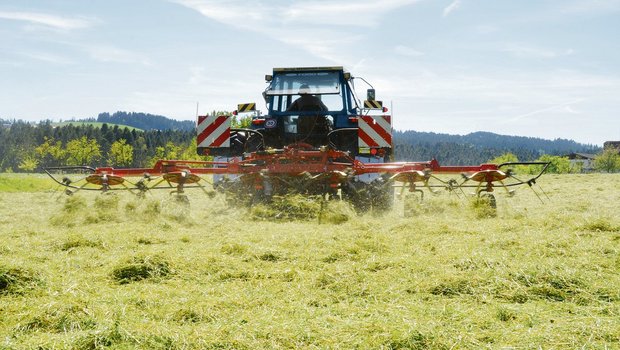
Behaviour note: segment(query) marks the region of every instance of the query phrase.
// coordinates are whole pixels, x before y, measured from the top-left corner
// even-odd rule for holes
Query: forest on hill
[[[15,120],[0,120],[0,172],[40,171],[45,167],[66,165],[117,166],[144,167],[151,166],[157,159],[196,159],[195,121],[177,121],[162,116],[131,112],[117,112],[112,114],[102,113],[96,118],[78,120],[84,122],[95,121],[104,124],[100,127],[87,124],[75,125],[65,123],[57,126],[50,121],[31,123]],[[412,131],[394,131],[394,157],[399,161],[425,161],[434,158],[445,165],[480,164],[507,153],[513,153],[520,161],[530,161],[538,159],[543,155],[561,156],[571,153],[599,153],[601,148],[564,139],[548,140],[536,138],[498,135],[486,132],[479,132],[466,135],[453,135]],[[141,130],[118,127],[117,123],[137,128]],[[244,122],[234,119],[235,125]]]
[[[103,123],[128,125],[143,130],[172,130],[193,131],[195,128],[195,121],[189,120],[180,121],[168,118],[164,116],[143,113],[118,111],[112,114],[108,113],[100,113],[95,121]]]
[[[500,135],[488,132],[478,132],[465,135],[453,135],[428,132],[406,131],[394,131],[393,135],[394,143],[394,151],[396,159],[402,161],[437,159],[443,164],[480,164],[505,153],[513,153],[520,161],[533,161],[544,155],[562,156],[572,153],[582,153],[595,154],[601,151],[601,147],[581,144],[571,140],[562,139],[550,140],[528,137]]]
[[[44,167],[72,165],[143,167],[152,165],[157,159],[196,159],[195,131],[173,130],[149,130],[143,131],[104,124],[100,127],[86,124],[82,125],[67,124],[55,127],[49,120],[36,124],[19,121],[7,122],[0,119],[0,172],[41,171]]]

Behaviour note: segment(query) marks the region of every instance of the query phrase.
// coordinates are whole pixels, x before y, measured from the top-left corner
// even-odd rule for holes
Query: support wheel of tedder
[[[370,183],[366,183],[358,181],[348,183],[342,190],[343,199],[348,200],[359,214],[370,211],[381,212],[389,211],[392,207],[394,202],[394,188],[382,178],[380,178]]]
[[[188,197],[186,196],[188,195],[180,194],[176,194],[175,198],[176,202],[182,205],[186,205],[189,206],[190,202]]]
[[[495,196],[491,193],[485,193],[483,194],[479,194],[479,200],[484,202],[488,203],[489,207],[493,209],[497,209],[497,204]]]

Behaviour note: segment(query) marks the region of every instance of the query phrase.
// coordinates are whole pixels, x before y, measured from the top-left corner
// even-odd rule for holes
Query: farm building
[[[604,150],[606,150],[610,148],[614,148],[618,150],[620,154],[620,141],[606,141],[603,146]]]
[[[595,154],[577,153],[571,153],[565,156],[569,159],[571,169],[581,169],[582,172],[588,172],[594,170],[594,164]]]

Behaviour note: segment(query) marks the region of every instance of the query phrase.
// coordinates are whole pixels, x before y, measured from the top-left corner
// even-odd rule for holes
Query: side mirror
[[[375,89],[368,89],[367,92],[367,100],[372,101],[376,100],[375,99]]]

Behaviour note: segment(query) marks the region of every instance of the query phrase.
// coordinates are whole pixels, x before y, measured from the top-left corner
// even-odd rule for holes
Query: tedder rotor
[[[393,162],[391,117],[381,102],[375,99],[375,91],[371,85],[363,102],[356,95],[354,83],[358,79],[369,85],[364,79],[353,77],[341,67],[306,67],[302,68],[275,68],[272,74],[265,77],[268,85],[263,93],[268,113],[264,115],[257,111],[254,103],[240,104],[234,114],[252,112],[250,128],[231,128],[232,115],[199,116],[197,122],[197,153],[212,159],[203,161],[175,160],[160,160],[151,168],[124,168],[76,166],[46,168],[46,172],[69,193],[81,190],[96,190],[104,192],[126,189],[139,195],[155,189],[167,189],[180,198],[185,198],[184,191],[188,188],[200,188],[207,194],[213,193],[209,187],[226,193],[246,203],[268,201],[275,195],[298,193],[347,200],[361,212],[372,208],[383,209],[391,207],[396,187],[403,191],[418,193],[423,198],[425,188],[432,193],[444,189],[456,194],[470,188],[478,196],[490,196],[494,205],[493,191],[502,187],[510,196],[514,191],[510,188],[521,185],[533,186],[549,165],[545,162],[521,162],[467,166],[442,166],[435,160],[416,162]],[[535,174],[526,179],[518,179],[513,172],[514,166],[538,168]],[[450,178],[443,174],[461,175]]]

